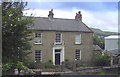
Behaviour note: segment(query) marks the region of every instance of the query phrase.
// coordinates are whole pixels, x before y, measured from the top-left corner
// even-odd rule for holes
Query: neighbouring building
[[[120,54],[120,41],[119,37],[120,39],[119,35],[113,35],[105,37],[105,49],[103,53],[106,53],[110,55],[111,57],[111,65],[115,65],[118,64],[118,57]]]
[[[85,63],[90,63],[92,59],[93,45],[93,33],[89,27],[84,23],[82,21],[82,16],[80,11],[77,13],[76,14],[75,19],[70,19],[54,18],[54,14],[52,9],[49,13],[48,17],[34,17],[34,26],[29,28],[29,30],[35,30],[35,33],[33,33],[34,40],[31,41],[32,46],[32,50],[33,52],[31,57],[35,60],[40,61],[44,63],[49,61],[50,60],[52,61],[54,65],[61,65],[66,59],[70,61],[81,61]]]
[[[97,45],[93,45],[94,50],[94,54],[100,54],[104,51]]]

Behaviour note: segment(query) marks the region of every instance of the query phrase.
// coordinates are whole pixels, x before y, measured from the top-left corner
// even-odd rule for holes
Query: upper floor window
[[[35,60],[37,60],[41,61],[41,50],[35,50]]]
[[[81,60],[81,53],[79,49],[76,49],[75,54],[75,60]]]
[[[57,44],[61,44],[62,38],[62,34],[60,33],[56,33],[56,37],[55,41]]]
[[[35,44],[42,44],[42,33],[36,32],[35,35]]]
[[[75,44],[80,44],[81,42],[81,34],[76,34],[75,37]]]

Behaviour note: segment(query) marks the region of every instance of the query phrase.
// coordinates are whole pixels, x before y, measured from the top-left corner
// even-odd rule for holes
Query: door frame
[[[62,65],[62,63],[64,60],[64,47],[62,46],[56,46],[54,47],[53,48],[53,65],[55,65],[55,51],[56,49],[60,49],[61,50],[60,55],[60,65]]]

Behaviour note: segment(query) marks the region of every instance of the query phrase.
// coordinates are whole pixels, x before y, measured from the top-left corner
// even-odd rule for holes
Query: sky
[[[82,15],[82,21],[89,27],[97,28],[103,30],[103,31],[118,32],[118,2],[28,2],[28,6],[27,4],[26,9],[30,9],[28,10],[24,10],[24,15],[29,16],[30,16],[32,12],[33,16],[38,17],[48,17],[48,14],[51,8],[52,10],[53,8],[54,18],[59,18],[74,19],[77,12],[80,11],[81,11]]]

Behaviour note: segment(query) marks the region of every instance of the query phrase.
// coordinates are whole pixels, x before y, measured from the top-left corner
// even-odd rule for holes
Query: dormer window
[[[35,44],[42,44],[42,33],[38,32],[36,32],[35,35]]]
[[[56,37],[55,42],[57,44],[61,44],[62,42],[62,34],[60,33],[56,33]]]

